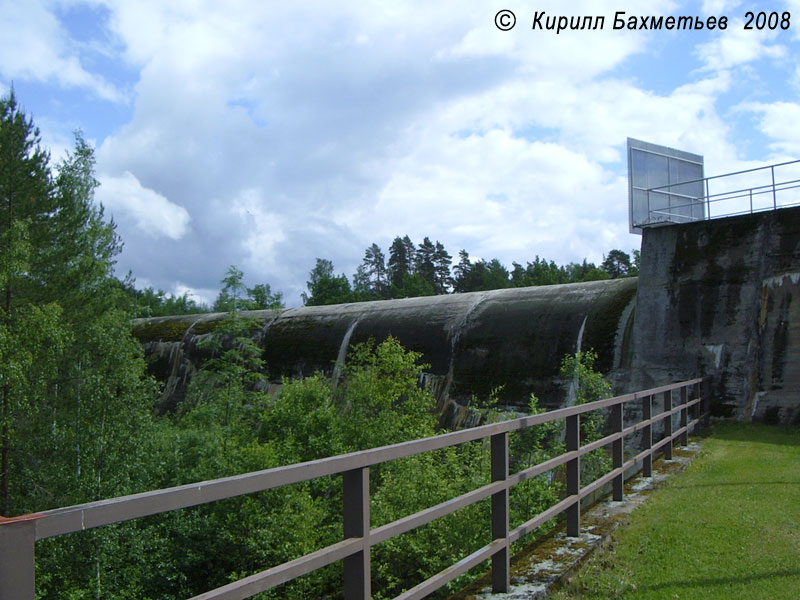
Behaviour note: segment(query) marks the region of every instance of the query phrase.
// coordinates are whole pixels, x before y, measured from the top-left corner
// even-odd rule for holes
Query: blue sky
[[[563,263],[585,259],[599,263],[608,249],[637,249],[639,238],[628,233],[625,138],[632,137],[705,155],[708,176],[800,157],[800,0],[675,2],[671,0],[555,3],[550,1],[328,2],[109,0],[0,0],[0,94],[12,86],[56,159],[72,146],[72,130],[81,129],[97,150],[98,199],[113,216],[125,244],[117,272],[132,271],[138,283],[213,301],[228,264],[244,270],[247,284],[269,283],[295,307],[316,257],[332,259],[338,271],[351,275],[373,241],[386,250],[396,235],[440,240],[455,258],[462,247],[474,257],[524,263],[537,255]],[[613,13],[624,10],[630,15],[726,15],[727,31],[613,31]],[[529,28],[536,10],[552,15],[606,15],[603,31],[533,31]],[[747,10],[792,14],[788,30],[743,30]],[[498,31],[493,17],[500,8],[515,11],[518,25],[510,32]]]

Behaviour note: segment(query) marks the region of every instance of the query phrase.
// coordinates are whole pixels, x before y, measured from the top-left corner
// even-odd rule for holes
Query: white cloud
[[[720,16],[727,16],[735,8],[740,4],[740,0],[704,0],[702,6],[702,12],[707,15]]]
[[[126,172],[119,176],[100,175],[99,180],[101,184],[96,193],[96,198],[117,220],[128,219],[133,220],[137,228],[152,238],[167,238],[177,241],[184,236],[189,228],[190,216],[186,209],[169,201],[167,198],[151,189],[144,188],[137,178],[130,172]]]
[[[295,304],[316,256],[334,260],[338,272],[352,273],[370,242],[387,247],[394,235],[440,239],[454,256],[462,246],[474,256],[524,262],[537,254],[563,262],[588,258],[596,262],[611,248],[629,249],[639,242],[628,234],[624,146],[627,135],[704,154],[709,173],[736,169],[739,149],[722,99],[739,93],[742,69],[766,58],[774,68],[789,63],[786,41],[765,34],[613,31],[613,14],[667,15],[690,9],[666,0],[643,2],[540,2],[533,6],[512,6],[505,2],[340,2],[268,3],[179,0],[107,1],[109,35],[119,43],[116,56],[137,78],[131,113],[99,141],[97,159],[104,185],[97,194],[116,216],[126,245],[120,263],[164,289],[212,290],[231,263],[243,268],[249,281],[268,282]],[[595,31],[531,31],[533,13],[606,16],[605,29]],[[56,24],[39,17],[35,38],[49,35],[46,51],[63,62],[76,55]],[[499,32],[493,16],[501,8],[514,8],[519,23],[513,32]],[[711,14],[731,10],[735,2],[707,0],[702,9]],[[684,74],[670,62],[671,45],[683,44]],[[651,60],[669,74],[661,78],[640,66]],[[36,62],[40,78],[54,77]],[[99,76],[86,72],[85,87]]]
[[[705,69],[718,71],[743,65],[754,62],[763,58],[774,59],[779,59],[787,56],[787,48],[781,44],[769,44],[778,37],[780,30],[759,29],[745,30],[743,19],[731,17],[726,31],[720,32],[712,41],[697,46],[697,55],[704,63]]]
[[[55,82],[64,87],[87,88],[100,98],[116,102],[123,101],[123,97],[119,91],[100,76],[86,70],[82,64],[78,52],[71,46],[69,38],[52,12],[49,5],[39,0],[29,0],[22,2],[11,0],[0,0],[0,74],[11,80],[18,79],[31,80],[44,83]]]
[[[774,160],[788,160],[800,157],[800,103],[791,102],[757,103],[742,103],[737,109],[752,112],[760,115],[758,126],[760,131],[771,139],[770,147],[775,153]]]

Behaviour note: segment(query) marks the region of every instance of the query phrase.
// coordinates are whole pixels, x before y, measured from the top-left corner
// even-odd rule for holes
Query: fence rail
[[[344,561],[344,596],[346,600],[367,600],[371,595],[370,570],[370,547],[487,498],[491,498],[491,524],[492,542],[394,599],[420,599],[491,557],[493,591],[506,592],[509,588],[510,545],[554,517],[566,512],[567,535],[579,536],[581,500],[611,482],[614,500],[623,500],[624,472],[641,461],[644,476],[651,476],[653,455],[661,452],[671,460],[674,440],[686,446],[689,433],[707,412],[707,395],[702,393],[704,379],[694,379],[621,396],[446,434],[328,458],[234,476],[0,520],[0,600],[33,600],[35,596],[35,544],[38,540],[297,483],[324,476],[342,474],[343,493],[343,541],[192,598],[192,600],[244,599],[340,560]],[[491,462],[491,483],[442,503],[370,530],[369,467],[393,460],[486,438],[490,438]],[[566,419],[566,453],[510,475],[508,433],[560,419]],[[566,498],[514,529],[509,528],[509,488],[565,464],[566,468]],[[611,444],[612,470],[585,486],[580,485],[580,460],[584,454]],[[598,409],[610,409],[610,434],[601,439],[581,446],[580,415]],[[642,431],[642,449],[625,461],[624,437]],[[623,414],[625,403],[641,402],[641,420],[625,428]],[[653,441],[653,425],[664,421],[664,435],[658,442]],[[654,398],[661,397],[663,410],[653,416]],[[674,416],[680,424],[673,432]],[[679,396],[677,406],[672,396]]]
[[[633,225],[639,227],[669,223],[680,223],[768,211],[800,205],[800,191],[791,191],[800,189],[800,159],[767,166],[644,189],[636,188],[646,194],[647,214],[645,220]],[[698,193],[685,193],[698,187],[703,191]]]

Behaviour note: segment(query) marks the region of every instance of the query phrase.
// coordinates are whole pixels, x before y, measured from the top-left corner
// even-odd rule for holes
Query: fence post
[[[772,185],[773,205],[773,209],[776,210],[777,208],[776,193],[775,182],[774,165],[771,166]]]
[[[665,438],[670,438],[669,442],[664,447],[664,458],[667,460],[672,460],[673,456],[673,442],[671,438],[673,430],[672,423],[672,414],[663,419],[664,425]],[[672,410],[672,391],[670,390],[663,393],[664,411],[668,411]]]
[[[566,418],[566,443],[568,452],[580,450],[580,415],[571,415]],[[580,494],[580,456],[567,462],[566,466],[567,488],[566,492],[568,496]],[[567,509],[567,536],[576,537],[580,535],[580,501],[577,501]]]
[[[35,596],[35,516],[26,516],[21,518],[4,519],[0,517],[0,600],[33,600]]]
[[[680,444],[683,448],[688,446],[688,408],[686,405],[689,399],[688,394],[688,386],[683,386],[680,391],[680,400],[682,407],[680,414],[680,427],[685,429],[684,430],[680,437]]]
[[[363,537],[364,543],[361,551],[344,558],[344,600],[369,600],[371,596],[371,577],[369,533],[370,529],[369,476],[369,468],[365,467],[343,472],[343,511],[344,539]]]
[[[642,419],[645,420],[652,418],[652,395],[647,395],[642,398]],[[651,450],[653,438],[652,435],[652,424],[647,424],[643,430],[643,441],[644,449]],[[652,477],[652,453],[649,453],[643,458],[642,473],[644,477]]]
[[[623,428],[623,404],[619,403],[611,407],[611,418],[612,432],[617,433],[621,432]],[[623,439],[621,436],[619,439],[612,442],[612,468],[615,469],[621,468],[623,464]],[[613,478],[613,501],[622,501],[624,493],[624,473],[621,473]]]
[[[509,525],[509,490],[506,488],[492,495],[491,506],[492,540],[505,539],[505,546],[492,556],[492,589],[494,593],[507,593],[510,586],[510,555],[508,539]],[[491,475],[492,481],[507,481],[509,467],[508,433],[504,432],[491,436]]]

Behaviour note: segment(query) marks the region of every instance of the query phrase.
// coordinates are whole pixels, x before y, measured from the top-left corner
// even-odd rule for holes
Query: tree
[[[245,304],[248,291],[243,282],[243,272],[233,265],[230,265],[225,276],[221,281],[223,286],[214,304],[214,310],[222,312],[231,312],[235,313],[246,308]]]
[[[481,260],[475,263],[470,263],[468,255],[463,249],[460,254],[462,260],[457,267],[458,275],[455,282],[455,291],[462,292],[482,291],[506,288],[510,286],[509,273],[499,260],[495,258],[488,262]]]
[[[201,304],[190,298],[188,291],[179,296],[169,294],[161,289],[156,289],[149,287],[139,290],[130,283],[122,281],[120,285],[125,294],[133,301],[131,309],[135,317],[150,317],[205,313],[211,310],[207,305]]]
[[[43,344],[48,335],[62,340],[65,334],[60,324],[60,307],[52,304],[34,305],[30,303],[31,292],[37,285],[34,266],[39,261],[35,253],[36,245],[51,234],[48,226],[54,207],[54,184],[50,173],[48,153],[41,148],[39,132],[20,109],[13,90],[0,101],[0,384],[0,439],[2,457],[0,464],[0,514],[11,516],[12,449],[19,434],[18,418],[32,407],[46,390],[42,377],[52,367],[57,355],[41,352],[49,348],[59,348],[59,343]],[[48,365],[31,379],[30,374],[44,363]]]
[[[630,276],[638,276],[641,263],[641,254],[640,250],[634,249],[632,251],[633,259],[633,264],[628,274]]]
[[[467,291],[466,287],[468,278],[472,267],[468,252],[464,249],[459,250],[459,262],[454,268],[453,286],[455,292],[463,292]]]
[[[387,271],[384,254],[378,245],[373,243],[370,247],[366,249],[362,264],[363,268],[364,274],[368,283],[368,288],[372,296],[380,298],[384,297],[388,287]]]
[[[630,272],[632,267],[630,257],[626,252],[616,249],[612,249],[605,257],[601,267],[608,275],[611,279],[627,276]]]
[[[565,268],[567,275],[568,282],[573,283],[587,281],[603,280],[608,278],[608,274],[603,270],[597,267],[594,263],[589,263],[585,258],[582,264],[576,263],[570,263]]]
[[[436,247],[426,235],[423,241],[417,248],[414,261],[414,272],[419,275],[435,290],[437,289],[436,280],[436,270],[434,262]]]
[[[122,247],[114,226],[95,203],[94,152],[77,132],[74,150],[52,170],[32,121],[24,116],[13,92],[0,100],[0,328],[0,380],[2,387],[2,472],[0,476],[3,514],[41,510],[52,506],[84,501],[130,489],[135,470],[127,467],[134,462],[125,444],[143,434],[154,394],[145,376],[141,346],[131,337],[128,312],[122,311],[124,292],[113,275],[114,259]]]
[[[248,288],[249,298],[249,310],[260,310],[264,309],[279,310],[285,308],[283,300],[283,295],[280,291],[273,293],[269,284],[266,283],[262,284],[258,284],[252,288]]]
[[[342,275],[335,276],[333,263],[329,260],[317,258],[315,266],[310,273],[307,285],[310,294],[302,293],[303,304],[310,306],[317,305],[324,305],[351,302],[353,298],[352,290],[346,276]]]
[[[256,310],[271,309],[275,310],[284,308],[282,295],[281,291],[273,294],[269,284],[259,284],[251,288],[247,288],[243,281],[244,273],[232,264],[228,269],[225,276],[221,281],[223,286],[214,303],[213,310],[219,312],[237,312],[243,310]]]
[[[448,292],[453,283],[450,271],[450,266],[453,258],[447,252],[442,244],[437,240],[435,244],[435,248],[433,256],[434,274],[434,288],[437,294],[444,294]]]
[[[396,237],[392,243],[389,251],[388,272],[389,284],[398,290],[402,289],[404,279],[413,272],[414,250],[413,244],[407,234],[404,238]]]
[[[563,267],[559,267],[554,261],[550,260],[542,259],[537,255],[533,261],[528,263],[521,275],[517,269],[518,265],[514,265],[516,275],[512,276],[512,279],[516,278],[521,281],[521,285],[526,285],[536,286],[566,283],[568,278],[566,271]]]

